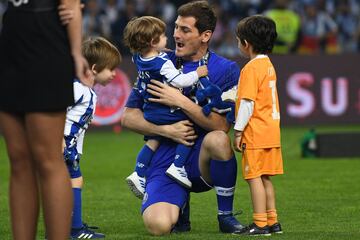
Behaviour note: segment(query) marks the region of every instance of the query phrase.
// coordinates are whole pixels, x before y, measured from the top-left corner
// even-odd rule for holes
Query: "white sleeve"
[[[190,72],[185,74],[181,73],[178,69],[177,70],[171,60],[167,60],[163,65],[160,71],[160,74],[166,78],[166,82],[175,87],[178,88],[188,87],[193,85],[193,84],[197,82],[198,78],[197,72],[195,71]]]
[[[249,120],[253,113],[254,107],[254,101],[247,99],[241,99],[240,104],[240,105],[235,123],[234,128],[234,129],[239,131],[243,131],[246,125],[248,124]]]
[[[77,140],[76,148],[79,154],[82,154],[83,152],[83,145],[85,133],[85,131],[82,131],[80,135]]]
[[[74,96],[74,102],[76,103],[86,92],[86,87],[83,87],[85,86],[81,84],[83,83],[78,82],[74,82],[73,86]]]

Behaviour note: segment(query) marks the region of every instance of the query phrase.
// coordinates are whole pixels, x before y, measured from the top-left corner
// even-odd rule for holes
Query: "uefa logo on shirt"
[[[79,167],[79,163],[78,160],[74,160],[73,162],[73,166],[72,167],[74,171],[78,171]]]

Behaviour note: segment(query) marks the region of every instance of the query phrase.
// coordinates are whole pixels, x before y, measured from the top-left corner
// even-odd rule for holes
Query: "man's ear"
[[[212,31],[208,30],[205,31],[201,33],[201,39],[202,37],[201,41],[204,43],[205,43],[209,42],[213,33]]]
[[[98,73],[97,72],[95,68],[96,66],[96,64],[94,64],[91,66],[91,70],[94,75]]]

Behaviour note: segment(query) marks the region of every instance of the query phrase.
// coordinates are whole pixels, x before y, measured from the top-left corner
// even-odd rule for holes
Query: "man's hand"
[[[240,152],[242,151],[241,146],[242,132],[240,131],[236,131],[235,129],[234,136],[233,146],[235,151]]]
[[[170,107],[177,107],[182,108],[182,102],[184,99],[187,100],[187,97],[182,94],[179,90],[175,88],[156,80],[150,80],[151,84],[147,84],[147,92],[158,98],[149,98],[149,101],[154,102],[155,102],[166,105]]]
[[[183,120],[170,125],[163,125],[163,126],[166,130],[164,136],[171,139],[176,142],[187,146],[191,146],[194,144],[194,140],[198,137],[197,136],[193,128],[193,124],[188,120]]]

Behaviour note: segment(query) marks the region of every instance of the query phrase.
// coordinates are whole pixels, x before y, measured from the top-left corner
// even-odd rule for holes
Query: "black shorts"
[[[38,112],[66,110],[66,107],[74,103],[73,90],[74,68],[74,63],[70,52],[70,48],[66,28],[62,26],[59,19],[57,10],[34,12],[9,9],[5,12],[3,19],[3,27],[0,38],[0,111],[21,112]]]

